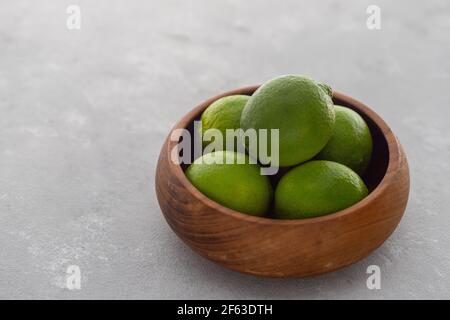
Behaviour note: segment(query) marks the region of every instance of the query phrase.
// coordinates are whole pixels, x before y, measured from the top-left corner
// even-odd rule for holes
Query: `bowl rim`
[[[240,94],[252,95],[260,85],[253,85],[227,91],[206,100],[198,105],[185,115],[171,130],[165,143],[169,168],[186,190],[198,200],[209,207],[235,219],[252,223],[286,226],[293,226],[320,223],[343,218],[348,216],[370,205],[373,201],[381,196],[389,185],[396,174],[400,164],[400,148],[396,137],[390,128],[383,119],[370,108],[361,102],[351,97],[339,92],[333,90],[333,98],[344,102],[356,108],[366,116],[371,119],[380,130],[386,140],[389,154],[386,172],[377,186],[365,198],[351,206],[342,210],[322,216],[302,219],[275,219],[268,217],[255,216],[243,213],[226,207],[209,198],[198,190],[187,178],[180,164],[176,164],[169,160],[171,151],[177,143],[169,138],[175,129],[186,129],[190,123],[196,119],[204,109],[213,102],[225,96]]]

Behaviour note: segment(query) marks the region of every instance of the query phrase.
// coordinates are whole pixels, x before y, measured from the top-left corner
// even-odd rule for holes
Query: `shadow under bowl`
[[[368,196],[354,205],[341,211],[320,217],[297,220],[279,220],[248,215],[225,207],[206,197],[189,182],[184,173],[184,166],[171,161],[172,150],[176,150],[178,142],[170,140],[175,129],[188,129],[192,134],[194,120],[199,119],[203,111],[213,102],[221,97],[236,94],[251,95],[259,86],[253,86],[238,89],[221,94],[205,101],[183,117],[170,132],[161,150],[156,171],[156,191],[159,204],[166,220],[175,233],[189,246],[199,254],[228,268],[249,274],[274,277],[301,277],[329,272],[356,262],[366,256],[382,244],[396,228],[406,208],[409,192],[409,171],[406,156],[397,138],[387,125],[376,113],[359,101],[338,92],[333,93],[333,103],[351,108],[362,116],[370,128],[373,140],[373,152],[371,161],[363,179],[366,183],[370,192]],[[279,175],[272,177],[272,183],[276,182],[283,171]]]

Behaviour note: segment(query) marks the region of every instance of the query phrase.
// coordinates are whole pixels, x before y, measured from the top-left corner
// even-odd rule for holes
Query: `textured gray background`
[[[450,195],[449,141],[450,79],[450,3],[446,1],[297,1],[212,1],[208,0],[150,1],[12,1],[0,0],[0,298],[308,298],[450,298],[450,216],[448,211]],[[199,257],[178,240],[163,219],[154,194],[155,165],[161,144],[170,127],[197,103],[217,93],[240,86],[255,84],[285,73],[308,74],[370,105],[387,121],[404,145],[410,162],[412,186],[407,212],[395,233],[380,249],[355,265],[328,275],[306,279],[282,280],[257,278],[229,271]],[[82,12],[82,28],[78,32],[66,29],[66,8],[70,3],[80,4]],[[80,265],[82,273],[82,290],[72,291],[65,288],[66,267],[72,264]],[[382,11],[382,30],[372,32],[366,28],[366,9],[369,4],[378,4]],[[366,267],[372,264],[380,265],[382,275],[382,290],[366,289]]]

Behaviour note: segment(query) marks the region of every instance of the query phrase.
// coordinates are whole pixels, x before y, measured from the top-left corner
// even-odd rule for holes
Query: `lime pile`
[[[270,80],[258,88],[252,96],[238,95],[227,96],[217,100],[208,107],[201,115],[203,148],[213,141],[207,137],[210,129],[223,134],[223,145],[195,160],[186,171],[186,175],[193,185],[209,198],[227,207],[247,214],[285,219],[298,219],[316,217],[332,213],[351,206],[367,196],[368,190],[360,176],[367,170],[372,154],[372,139],[369,128],[362,117],[351,109],[333,104],[331,87],[307,77],[296,75],[286,75]],[[231,145],[226,140],[226,129],[239,129],[243,132],[253,131],[258,139],[257,148],[250,148],[247,140],[235,139]],[[261,164],[285,167],[283,175],[272,180],[273,185],[268,177],[261,174]],[[277,163],[267,163],[262,160],[260,148],[273,152],[278,151]],[[272,139],[262,139],[262,128],[271,134],[271,129],[278,129],[278,145],[274,147]],[[248,154],[237,152],[242,150]]]

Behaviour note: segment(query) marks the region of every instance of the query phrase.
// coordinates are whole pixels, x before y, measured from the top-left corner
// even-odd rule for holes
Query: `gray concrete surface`
[[[350,299],[381,298],[450,298],[450,196],[449,177],[450,135],[448,130],[450,103],[450,3],[446,1],[360,1],[241,1],[237,0],[153,1],[46,1],[0,0],[0,298],[81,299],[227,298]],[[285,280],[256,278],[226,270],[194,254],[173,234],[162,217],[154,193],[155,166],[161,144],[170,127],[197,103],[219,92],[240,86],[254,84],[285,73],[308,74],[372,106],[390,125],[403,143],[410,162],[412,184],[410,200],[405,217],[391,238],[373,254],[353,266],[316,278]],[[382,30],[366,29],[366,8],[371,3],[381,7]],[[82,290],[67,290],[66,270],[69,265],[81,266]],[[70,3],[81,6],[81,30],[68,30],[66,8]],[[373,263],[381,267],[381,290],[368,290],[366,268]]]

